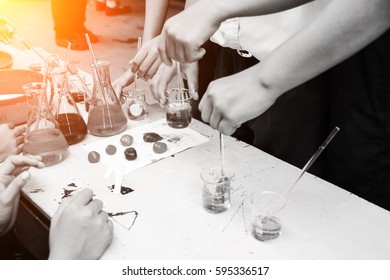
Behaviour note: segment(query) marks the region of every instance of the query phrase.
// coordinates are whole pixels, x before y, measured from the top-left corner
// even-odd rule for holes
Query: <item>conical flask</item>
[[[42,83],[31,83],[23,86],[26,96],[29,109],[25,139],[23,149],[23,154],[38,155],[42,156],[42,160],[45,164],[47,166],[53,165],[61,161],[67,157],[68,153],[68,144],[62,132],[61,131],[57,122],[51,113],[48,107],[46,95],[46,84]]]
[[[64,135],[69,145],[77,143],[84,139],[88,131],[86,124],[79,111],[74,100],[69,91],[68,83],[67,70],[62,67],[56,67],[51,73],[52,80],[55,100],[53,110],[53,114],[55,118],[59,124],[60,129]]]
[[[92,64],[94,83],[90,105],[87,126],[91,134],[98,136],[109,136],[117,134],[126,129],[127,123],[127,119],[122,109],[119,101],[110,82],[110,73],[109,68],[110,62],[102,60]]]

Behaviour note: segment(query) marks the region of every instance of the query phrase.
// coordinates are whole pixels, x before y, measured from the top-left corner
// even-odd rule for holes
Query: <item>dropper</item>
[[[292,191],[292,190],[305,173],[312,165],[326,147],[332,140],[337,133],[339,132],[340,128],[336,126],[329,135],[326,139],[317,150],[313,155],[302,169],[302,171],[300,175],[294,183],[286,193],[285,197],[286,196]]]

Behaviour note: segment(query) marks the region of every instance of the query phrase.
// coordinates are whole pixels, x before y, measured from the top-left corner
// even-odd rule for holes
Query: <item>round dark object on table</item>
[[[90,153],[89,151],[88,157],[88,161],[91,163],[95,163],[99,162],[100,158],[100,154],[99,153],[95,151],[91,151]]]
[[[109,155],[114,155],[116,153],[117,149],[114,145],[108,145],[106,148],[106,153]]]
[[[131,135],[125,134],[120,138],[120,143],[125,147],[131,146],[133,143],[133,137]]]
[[[124,152],[125,158],[130,161],[135,160],[137,158],[137,154],[136,150],[132,147],[127,148]]]
[[[153,151],[158,154],[161,154],[167,151],[167,144],[162,142],[161,142],[158,141],[153,144]]]
[[[159,141],[163,139],[159,134],[152,132],[147,132],[149,133],[144,133],[143,140],[146,142],[150,142],[150,143]]]

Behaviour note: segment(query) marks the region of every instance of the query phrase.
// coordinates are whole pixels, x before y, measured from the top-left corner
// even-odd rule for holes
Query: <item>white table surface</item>
[[[280,213],[282,224],[282,235],[277,239],[266,242],[261,242],[253,238],[250,231],[250,210],[248,198],[253,191],[273,190],[284,193],[300,174],[300,170],[253,147],[230,137],[226,137],[226,168],[236,173],[232,183],[231,208],[222,214],[211,214],[202,209],[200,169],[207,165],[219,165],[219,141],[218,133],[201,122],[193,121],[191,128],[210,138],[209,142],[164,159],[130,173],[124,176],[123,185],[135,190],[125,195],[110,193],[106,187],[114,184],[114,176],[104,179],[107,168],[104,164],[89,164],[86,158],[86,152],[82,146],[102,139],[88,134],[85,140],[70,147],[70,155],[66,160],[56,165],[40,170],[32,170],[32,178],[23,191],[33,202],[39,208],[50,217],[54,215],[62,196],[67,185],[73,183],[80,188],[87,187],[91,188],[99,199],[103,200],[107,212],[137,211],[138,215],[130,231],[114,221],[114,239],[102,259],[368,259],[390,259],[390,212],[364,200],[340,188],[310,174],[306,173],[287,199],[287,205]],[[155,106],[146,120],[141,122],[129,121],[128,129],[163,117],[163,111]]]

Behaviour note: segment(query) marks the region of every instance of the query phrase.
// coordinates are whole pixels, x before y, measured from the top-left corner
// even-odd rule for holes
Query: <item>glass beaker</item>
[[[117,134],[126,129],[127,123],[127,119],[123,111],[119,101],[110,82],[110,74],[109,67],[110,63],[107,61],[101,60],[103,61],[97,61],[96,64],[92,64],[94,84],[90,103],[87,127],[91,134],[98,136],[109,136]]]
[[[261,241],[265,241],[274,239],[280,236],[281,228],[281,223],[278,217],[277,212],[281,210],[286,204],[286,200],[284,196],[278,193],[270,191],[264,191],[264,192],[252,194],[251,198],[252,212],[251,222],[252,226],[252,235],[257,239]]]
[[[129,119],[132,120],[141,120],[145,118],[146,114],[146,103],[145,99],[146,91],[143,89],[138,89],[138,88],[122,92],[122,97],[123,103]]]
[[[166,106],[166,120],[169,127],[176,128],[184,128],[189,126],[191,122],[191,94],[189,90],[184,88],[180,89],[178,88],[174,88],[167,91],[166,95],[168,103]]]
[[[220,213],[225,211],[229,209],[230,205],[231,183],[232,177],[233,179],[233,174],[227,171],[221,172],[221,169],[216,167],[208,167],[201,170],[200,176],[203,181],[202,196],[203,206],[205,210],[211,213]]]
[[[58,124],[48,107],[46,95],[46,84],[37,82],[35,83],[31,83],[23,86],[27,99],[29,110],[26,132],[23,149],[23,154],[40,155],[45,165],[48,166],[53,165],[65,159],[68,154],[68,144],[63,134],[59,128]]]
[[[67,71],[64,67],[59,67],[54,69],[51,73],[55,99],[55,105],[53,109],[54,115],[59,124],[60,128],[66,139],[69,145],[77,143],[84,139],[87,133],[87,128],[86,124],[79,111],[74,100],[69,91],[68,82]]]

